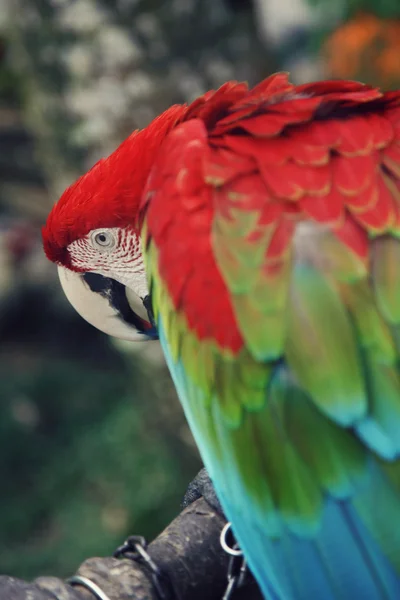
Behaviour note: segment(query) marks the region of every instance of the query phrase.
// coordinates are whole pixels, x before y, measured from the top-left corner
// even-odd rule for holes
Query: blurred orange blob
[[[325,59],[329,75],[335,78],[347,78],[360,80],[387,89],[400,87],[400,19],[382,19],[370,14],[362,13],[345,23],[329,36],[323,47],[323,55]]]

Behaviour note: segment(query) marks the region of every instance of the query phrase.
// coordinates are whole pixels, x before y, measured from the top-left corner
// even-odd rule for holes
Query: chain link
[[[117,548],[113,555],[116,558],[125,557],[123,558],[128,558],[143,565],[149,572],[156,593],[159,600],[174,600],[175,596],[171,582],[169,578],[156,564],[146,550],[147,546],[147,542],[143,536],[129,536],[122,546]]]
[[[116,559],[121,557],[128,558],[143,565],[147,569],[150,574],[153,585],[159,600],[172,600],[176,599],[170,579],[156,564],[146,550],[147,546],[147,542],[143,536],[130,536],[121,546],[117,548],[113,555]],[[242,552],[234,536],[230,522],[228,522],[221,531],[220,540],[221,547],[230,556],[227,573],[227,585],[222,600],[233,600],[235,591],[241,587],[246,583],[248,571],[247,564]]]
[[[228,565],[227,578],[228,582],[222,600],[232,600],[234,596],[235,591],[244,585],[246,582],[248,570],[246,561],[232,531],[231,523],[228,522],[221,531],[220,542],[222,548],[230,557]]]

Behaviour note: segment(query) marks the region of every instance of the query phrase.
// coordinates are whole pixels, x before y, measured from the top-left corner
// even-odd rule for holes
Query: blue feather
[[[169,368],[194,436],[199,446],[205,465],[211,476],[227,518],[232,522],[234,531],[252,570],[267,600],[400,600],[400,578],[361,519],[354,507],[352,499],[338,500],[326,496],[321,522],[316,535],[312,538],[300,538],[281,524],[279,536],[274,539],[266,531],[266,517],[252,505],[240,484],[235,487],[234,499],[225,496],[220,484],[227,474],[218,472],[218,464],[202,438],[203,433],[192,412],[187,397],[188,386],[194,387],[188,380],[184,368],[179,362],[175,363],[171,358],[164,330],[160,324],[159,329],[161,341]],[[381,488],[382,477],[371,460],[369,486]],[[400,547],[400,527],[397,541]]]
[[[400,579],[363,524],[349,501],[335,501],[327,498],[319,534],[314,540],[301,539],[287,531],[277,540],[272,540],[267,536],[262,534],[263,523],[255,520],[251,513],[237,515],[228,499],[222,497],[221,501],[228,517],[234,524],[234,530],[267,600],[308,600],[316,598],[326,600],[353,600],[357,598],[365,600],[394,600],[400,598]]]

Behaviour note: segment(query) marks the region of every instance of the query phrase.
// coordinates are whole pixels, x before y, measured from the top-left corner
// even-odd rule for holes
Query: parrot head
[[[139,213],[143,190],[156,155],[164,138],[180,117],[181,108],[174,106],[157,118],[145,129],[133,132],[108,158],[99,160],[90,170],[67,189],[53,208],[42,231],[44,248],[47,257],[57,264],[61,285],[68,299],[80,315],[91,324],[109,335],[123,339],[135,341],[158,338],[153,317],[141,246],[139,219]]]

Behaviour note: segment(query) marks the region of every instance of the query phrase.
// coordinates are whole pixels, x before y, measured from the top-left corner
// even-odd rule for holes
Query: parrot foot
[[[214,487],[206,469],[202,468],[197,475],[189,485],[184,496],[182,504],[182,508],[185,508],[201,497],[203,497],[214,510],[225,518],[224,512],[216,494]]]

